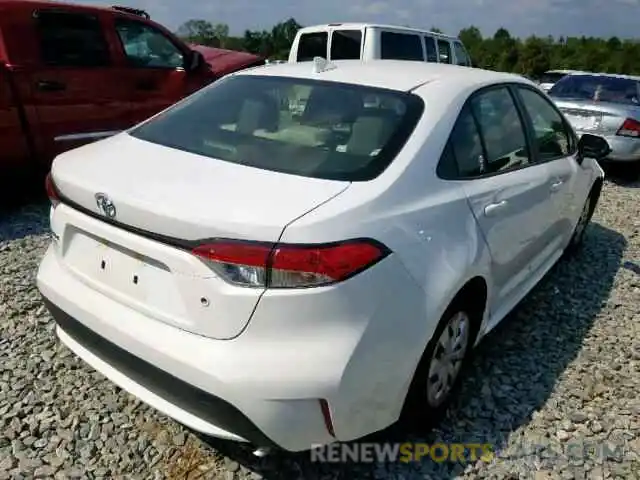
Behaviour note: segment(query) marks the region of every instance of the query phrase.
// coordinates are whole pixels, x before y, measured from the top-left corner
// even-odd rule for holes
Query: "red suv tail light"
[[[56,188],[52,178],[51,173],[48,173],[45,180],[45,187],[46,193],[51,203],[54,208],[60,203],[60,199]]]
[[[196,247],[192,252],[207,261],[217,274],[221,275],[225,280],[241,286],[279,288],[299,288],[329,285],[345,280],[367,269],[387,256],[390,252],[387,247],[376,241],[369,239],[357,239],[337,243],[304,245],[290,244],[276,244],[227,240],[219,240]]]
[[[640,138],[640,122],[634,119],[627,118],[623,124],[618,131],[617,135],[621,136],[632,137]]]

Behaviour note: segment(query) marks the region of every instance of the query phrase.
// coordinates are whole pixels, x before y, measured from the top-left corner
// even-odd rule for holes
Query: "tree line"
[[[493,36],[484,37],[477,27],[471,26],[461,30],[457,35],[467,48],[475,66],[487,69],[517,73],[536,78],[551,69],[567,69],[640,75],[640,44],[638,40],[621,39],[615,36],[607,39],[594,37],[542,37],[533,35],[523,39],[512,36],[506,28],[499,28]],[[287,58],[289,50],[298,29],[302,27],[295,19],[291,18],[273,26],[270,30],[254,31],[246,30],[242,36],[230,36],[228,24],[214,24],[205,20],[189,20],[178,29],[177,34],[188,42],[259,54],[273,60]],[[431,27],[431,31],[440,31],[437,27]]]

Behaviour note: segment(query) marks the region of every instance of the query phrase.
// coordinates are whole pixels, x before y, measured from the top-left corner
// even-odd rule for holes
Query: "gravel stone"
[[[584,249],[571,261],[562,260],[502,324],[478,348],[454,404],[434,431],[397,432],[393,429],[375,436],[375,441],[444,443],[491,443],[496,454],[492,461],[387,463],[346,463],[326,464],[310,461],[310,455],[276,453],[264,459],[254,458],[245,446],[210,439],[206,442],[124,392],[87,366],[58,342],[52,320],[42,304],[34,282],[38,264],[49,243],[48,204],[38,200],[10,213],[0,212],[0,464],[0,479],[44,478],[219,479],[324,479],[349,478],[438,479],[442,478],[489,479],[533,478],[537,480],[638,478],[640,470],[640,212],[640,182],[626,183],[614,177],[606,181],[593,221],[586,233]]]
[[[56,469],[54,467],[50,466],[41,466],[35,470],[34,475],[37,478],[48,478],[52,476],[56,473]]]

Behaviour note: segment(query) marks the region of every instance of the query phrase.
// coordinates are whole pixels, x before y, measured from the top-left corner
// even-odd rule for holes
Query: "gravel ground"
[[[595,218],[587,233],[585,249],[571,262],[562,261],[502,325],[479,347],[455,405],[437,429],[419,436],[399,433],[401,439],[430,442],[492,443],[500,454],[492,462],[385,464],[352,463],[337,465],[311,463],[308,455],[275,455],[262,459],[253,458],[243,447],[214,440],[207,446],[179,425],[141,404],[83,364],[56,340],[53,323],[40,301],[33,282],[38,262],[48,243],[48,205],[40,201],[0,218],[0,478],[263,478],[537,478],[640,478],[640,215],[640,182],[621,184],[607,181]],[[399,432],[380,435],[395,441]]]

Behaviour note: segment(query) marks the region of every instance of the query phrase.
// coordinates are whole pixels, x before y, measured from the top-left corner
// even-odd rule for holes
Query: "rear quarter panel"
[[[439,180],[435,174],[436,165],[452,124],[460,107],[455,103],[449,112],[437,113],[421,121],[416,130],[425,134],[414,135],[397,158],[381,176],[373,181],[354,183],[344,193],[292,223],[284,231],[280,241],[309,243],[338,241],[351,238],[368,237],[380,241],[392,250],[391,257],[382,262],[393,262],[398,274],[389,282],[403,281],[402,285],[389,284],[388,290],[371,291],[371,301],[376,303],[378,312],[396,312],[396,314],[372,315],[359,319],[363,333],[354,352],[376,350],[375,357],[354,354],[341,380],[341,385],[357,384],[361,386],[361,396],[375,395],[379,414],[386,413],[389,424],[397,419],[397,406],[402,403],[415,369],[445,310],[464,284],[477,275],[487,279],[490,266],[489,252],[470,209],[465,192],[458,183]],[[388,294],[395,290],[411,292],[410,297]],[[388,365],[394,365],[394,375],[388,375]],[[373,332],[386,332],[384,337]],[[398,343],[403,346],[400,352],[397,347]],[[452,105],[443,105],[445,111]],[[379,417],[370,421],[379,422]],[[366,371],[367,379],[361,374]]]

